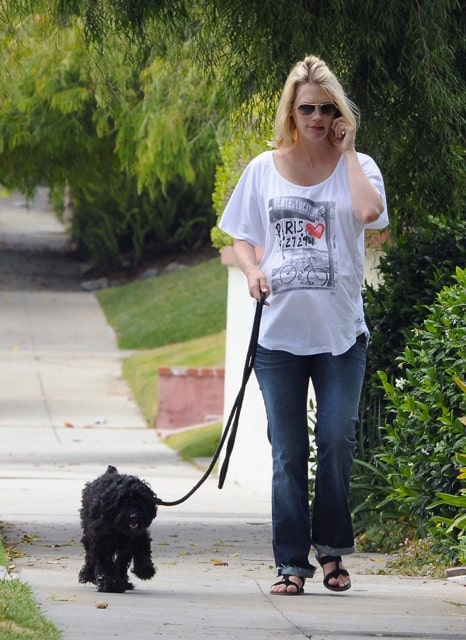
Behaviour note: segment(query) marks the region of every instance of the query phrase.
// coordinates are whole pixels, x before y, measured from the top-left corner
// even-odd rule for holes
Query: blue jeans
[[[258,344],[254,368],[264,400],[268,422],[268,437],[272,447],[273,472],[272,487],[272,509],[273,551],[278,575],[312,577],[316,568],[308,560],[311,545],[321,554],[342,555],[354,552],[353,526],[348,501],[359,403],[366,363],[366,351],[365,336],[360,336],[352,347],[344,354],[337,356],[327,353],[305,356],[297,356],[283,351],[267,350]],[[309,471],[308,388],[310,379],[313,385],[316,401],[315,435],[317,451],[317,464],[312,516],[309,501],[308,476]]]

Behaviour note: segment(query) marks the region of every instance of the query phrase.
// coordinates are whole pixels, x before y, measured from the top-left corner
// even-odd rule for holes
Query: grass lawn
[[[0,639],[5,640],[59,640],[62,636],[53,624],[45,619],[41,614],[39,607],[34,599],[31,588],[26,584],[17,579],[11,580],[0,580]],[[0,535],[0,566],[7,567],[9,563]]]
[[[221,435],[221,431],[222,427],[221,423],[214,423],[214,424],[190,430],[184,430],[169,436],[165,440],[166,444],[176,450],[185,461],[192,461],[201,458],[212,458],[218,446]]]
[[[136,281],[120,287],[114,287],[98,292],[97,296],[117,336],[120,349],[151,349],[171,344],[182,343],[218,333],[226,328],[227,270],[217,257],[177,271],[146,279]]]

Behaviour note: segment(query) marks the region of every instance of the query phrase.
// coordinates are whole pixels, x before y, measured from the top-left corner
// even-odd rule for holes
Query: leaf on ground
[[[68,596],[64,596],[52,593],[47,596],[47,600],[52,600],[58,602],[72,602],[76,600],[76,596],[74,595]]]
[[[29,544],[31,544],[38,540],[38,536],[37,535],[29,534],[24,534],[22,537],[22,542]]]
[[[64,557],[62,557],[54,559],[46,560],[46,564],[62,564],[64,560],[68,560],[70,558],[66,556]]]

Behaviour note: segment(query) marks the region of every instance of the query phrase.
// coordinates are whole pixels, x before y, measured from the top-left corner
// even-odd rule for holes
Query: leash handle
[[[177,500],[171,501],[165,501],[158,498],[156,500],[157,504],[163,506],[176,506],[183,503],[197,491],[207,479],[211,473],[218,459],[231,427],[232,429],[227,446],[225,457],[220,471],[219,478],[218,488],[222,490],[228,469],[230,457],[234,446],[246,386],[252,372],[257,348],[261,317],[266,295],[262,292],[260,300],[257,302],[251,335],[244,366],[241,387],[235,400],[222,436],[216,450],[208,467],[200,479],[189,492]]]

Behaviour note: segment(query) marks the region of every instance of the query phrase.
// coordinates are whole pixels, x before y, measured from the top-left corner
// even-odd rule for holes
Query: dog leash
[[[158,498],[156,500],[157,504],[163,506],[175,506],[184,502],[194,494],[202,485],[210,475],[218,459],[231,428],[224,459],[219,476],[218,488],[222,490],[228,469],[229,462],[234,445],[238,428],[239,420],[247,383],[252,372],[257,348],[260,324],[263,308],[266,296],[262,292],[260,300],[257,302],[251,335],[244,366],[242,380],[240,389],[233,404],[228,420],[217,448],[207,469],[204,474],[191,490],[178,500],[170,501],[165,501]]]

